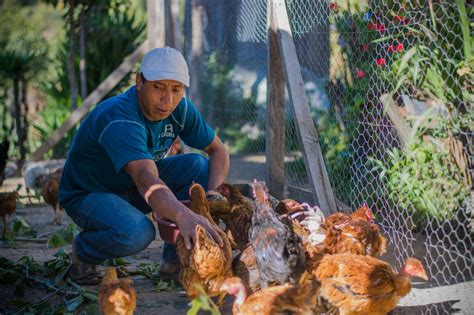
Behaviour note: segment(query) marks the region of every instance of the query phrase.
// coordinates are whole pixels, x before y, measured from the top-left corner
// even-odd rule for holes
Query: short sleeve
[[[213,140],[215,135],[214,131],[205,120],[190,101],[186,100],[185,99],[184,121],[182,130],[180,134],[180,138],[188,145],[194,148],[199,149],[203,149],[207,147]]]
[[[152,159],[152,155],[148,152],[146,142],[146,131],[145,127],[136,121],[120,120],[116,120],[108,123],[99,136],[99,142],[110,157],[117,173],[122,172],[127,163],[131,161],[143,159]]]

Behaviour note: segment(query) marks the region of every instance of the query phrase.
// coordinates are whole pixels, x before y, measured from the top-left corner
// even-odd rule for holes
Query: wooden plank
[[[315,201],[325,213],[327,215],[337,211],[335,199],[328,175],[319,143],[319,137],[312,120],[310,110],[305,91],[295,45],[293,41],[287,10],[284,0],[274,0],[273,4],[275,21],[278,29],[278,36],[280,52],[282,56],[284,67],[286,83],[294,115],[296,120],[295,124],[297,128],[297,136],[302,148],[305,163],[311,187],[314,194]]]
[[[149,50],[159,47],[163,47],[165,44],[165,30],[166,26],[165,11],[166,11],[165,4],[165,0],[147,0],[147,37],[149,40]]]
[[[267,115],[266,150],[267,182],[270,193],[278,199],[284,199],[284,187],[285,167],[284,163],[285,149],[285,121],[284,117],[285,101],[285,81],[282,62],[277,39],[277,30],[273,15],[273,0],[268,0],[267,5],[267,53],[268,57],[267,72]]]
[[[392,122],[394,126],[398,132],[398,137],[404,149],[409,141],[410,129],[411,129],[408,125],[403,117],[400,112],[397,105],[390,94],[384,94],[380,96],[380,100],[384,107],[386,113]]]
[[[31,155],[30,160],[37,161],[41,159],[54,145],[58,143],[71,128],[81,121],[84,116],[88,113],[90,109],[112,90],[123,78],[126,75],[132,70],[135,65],[143,56],[149,48],[148,40],[147,40],[139,46],[132,54],[125,58],[121,65],[110,74],[83,102],[82,106],[73,111],[68,119],[44,141],[40,147]]]

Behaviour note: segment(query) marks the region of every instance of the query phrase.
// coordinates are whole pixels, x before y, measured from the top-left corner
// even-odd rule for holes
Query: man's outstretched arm
[[[124,169],[131,177],[139,192],[154,211],[157,213],[158,217],[165,217],[175,222],[184,238],[185,242],[187,248],[191,249],[191,240],[196,241],[196,236],[195,229],[197,224],[203,226],[206,230],[221,247],[223,243],[219,235],[209,221],[203,217],[196,214],[189,209],[176,199],[175,195],[159,177],[158,170],[154,161],[149,159],[143,159],[129,162]]]

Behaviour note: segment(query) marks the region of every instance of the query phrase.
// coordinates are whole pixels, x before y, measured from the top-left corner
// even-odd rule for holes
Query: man
[[[176,49],[165,47],[152,50],[144,56],[140,71],[136,76],[136,84],[124,93],[103,101],[88,115],[79,128],[69,152],[60,187],[60,201],[66,212],[82,230],[73,241],[72,264],[69,275],[82,284],[98,282],[94,267],[106,259],[122,257],[134,254],[146,248],[155,238],[155,228],[145,214],[154,211],[158,217],[165,217],[176,222],[188,249],[195,238],[195,228],[197,224],[202,225],[217,242],[222,245],[222,241],[213,226],[184,206],[179,200],[189,199],[188,190],[193,181],[199,183],[211,193],[226,178],[229,167],[229,153],[225,146],[188,99],[184,98],[184,88],[189,85],[189,71],[183,56]],[[177,272],[178,266],[174,244],[164,244],[160,273],[169,275]],[[183,154],[163,158],[178,135],[189,146],[203,150],[209,155],[209,160],[198,154]]]

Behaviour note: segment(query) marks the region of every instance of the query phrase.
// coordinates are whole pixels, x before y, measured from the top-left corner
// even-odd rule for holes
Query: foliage
[[[25,256],[16,261],[12,261],[4,257],[0,257],[0,284],[13,285],[16,299],[11,302],[17,307],[16,313],[29,314],[33,313],[56,314],[72,313],[85,303],[97,302],[97,296],[96,292],[80,287],[75,284],[65,277],[70,264],[69,256],[61,248],[54,256],[54,258],[45,262],[41,265],[29,257]],[[21,299],[25,294],[25,288],[39,285],[48,289],[48,293],[42,297],[32,302],[28,302]],[[49,302],[56,294],[60,294],[65,296],[60,304]]]
[[[199,285],[196,285],[196,286],[200,292],[200,296],[197,298],[193,299],[190,303],[190,308],[187,312],[186,314],[189,315],[198,315],[200,310],[206,311],[211,313],[213,315],[220,315],[221,313],[219,309],[215,303],[212,300],[205,292],[203,288]]]
[[[158,273],[160,264],[156,263],[139,263],[138,268],[138,274],[140,274],[150,279],[151,279],[155,278]]]
[[[28,223],[21,217],[17,216],[9,223],[10,227],[7,231],[6,236],[6,240],[10,241],[14,241],[14,238],[18,236],[32,237],[36,237],[37,233],[37,230],[30,227]]]
[[[169,291],[174,291],[176,288],[176,284],[173,280],[167,281],[162,279],[158,279],[155,284],[155,290],[156,292]]]
[[[395,148],[387,152],[389,162],[385,164],[378,160],[375,160],[381,179],[386,179],[386,186],[392,199],[397,201],[399,207],[413,211],[413,221],[420,226],[425,218],[435,218],[439,220],[448,220],[453,219],[457,211],[464,202],[469,193],[469,186],[465,184],[462,172],[452,164],[452,158],[448,152],[441,150],[431,143],[418,140],[409,146],[408,151]]]
[[[78,226],[77,225],[73,223],[69,223],[67,227],[63,228],[57,232],[52,235],[48,240],[47,242],[47,246],[51,248],[62,247],[72,243],[73,240],[76,235],[79,234],[80,230]]]

